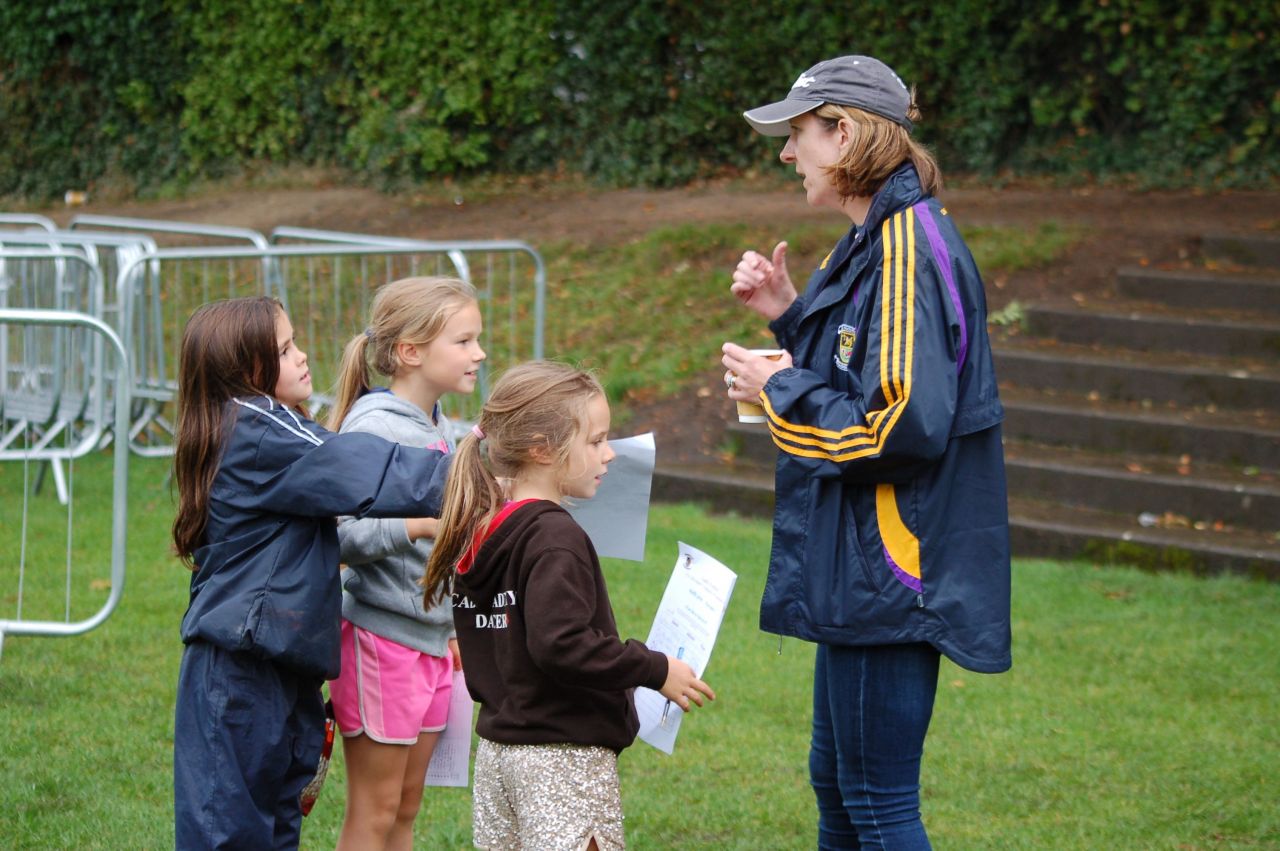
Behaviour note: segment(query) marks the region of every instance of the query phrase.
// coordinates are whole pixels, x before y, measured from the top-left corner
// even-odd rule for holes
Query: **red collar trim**
[[[489,524],[483,535],[477,535],[463,557],[458,564],[456,572],[463,575],[469,571],[483,544],[513,512],[522,506],[539,500],[535,498],[507,502]]]

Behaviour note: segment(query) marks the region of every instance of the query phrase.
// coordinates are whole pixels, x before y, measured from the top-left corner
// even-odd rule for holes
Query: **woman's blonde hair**
[[[433,605],[443,596],[458,562],[499,511],[505,497],[498,478],[516,478],[525,466],[549,461],[564,471],[573,440],[585,425],[588,402],[605,391],[595,376],[564,364],[547,361],[534,361],[512,367],[497,381],[475,424],[484,436],[483,440],[472,431],[459,444],[448,476],[438,534],[423,580],[426,604]]]
[[[394,377],[402,365],[396,349],[403,342],[426,346],[439,336],[449,319],[462,308],[477,303],[476,292],[470,284],[457,278],[438,276],[425,276],[400,279],[379,287],[374,296],[369,327],[351,339],[344,348],[335,393],[335,403],[328,419],[329,430],[338,430],[356,400],[371,389],[370,360],[374,371],[389,378]]]
[[[941,173],[933,156],[926,147],[915,141],[905,127],[889,119],[855,107],[826,103],[814,110],[814,115],[823,121],[828,130],[834,130],[841,120],[849,120],[853,129],[852,140],[844,150],[840,160],[826,168],[833,186],[842,199],[873,196],[890,176],[904,161],[911,161],[918,172],[922,188],[927,195],[936,195],[942,189]],[[920,112],[915,102],[915,91],[913,86],[907,117],[913,124],[920,119]]]

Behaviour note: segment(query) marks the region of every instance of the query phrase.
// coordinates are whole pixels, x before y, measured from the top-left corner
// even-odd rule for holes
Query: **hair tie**
[[[374,338],[374,332],[371,327],[367,327],[363,332],[365,337],[371,342]]]
[[[477,423],[471,427],[471,433],[479,440],[484,440],[486,437],[485,433]]]

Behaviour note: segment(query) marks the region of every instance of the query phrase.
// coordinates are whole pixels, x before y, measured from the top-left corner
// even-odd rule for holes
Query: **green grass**
[[[1280,586],[1232,578],[1206,579],[1076,563],[1026,562],[1014,566],[1015,668],[1005,676],[979,676],[944,663],[924,767],[924,815],[936,847],[948,849],[1171,849],[1280,848],[1276,763],[1280,665],[1273,633],[1280,614]],[[0,849],[172,848],[171,779],[172,715],[188,574],[166,552],[171,509],[162,461],[135,459],[132,465],[128,578],[122,604],[102,628],[74,638],[7,637],[0,668]],[[740,574],[707,676],[720,700],[686,720],[673,757],[638,743],[622,755],[621,774],[630,848],[803,849],[814,845],[814,813],[806,776],[812,646],[759,633],[756,623],[771,534],[766,522],[707,514],[696,506],[657,506],[652,512],[646,563],[606,562],[606,570],[622,634],[644,636],[675,559],[677,539],[708,551]],[[83,617],[105,598],[105,552],[109,455],[76,462],[72,616]],[[40,531],[29,539],[27,583],[29,611],[61,613],[65,516],[48,490],[28,504]],[[424,850],[470,848],[469,795],[464,789],[428,790],[416,837]],[[22,481],[21,464],[0,464],[0,617],[13,617]],[[332,848],[341,818],[345,773],[339,756],[317,808],[304,824],[303,848]]]
[[[727,340],[757,346],[773,345],[764,322],[737,304],[728,291],[732,273],[743,251],[750,247],[768,254],[777,241],[788,240],[789,269],[798,287],[848,227],[837,222],[778,231],[768,227],[737,224],[703,224],[660,227],[631,242],[611,247],[564,242],[542,247],[548,266],[547,353],[599,370],[613,401],[668,395],[684,386],[690,378],[717,366],[721,344]],[[1083,236],[1082,230],[1048,222],[1031,229],[999,226],[968,228],[963,232],[980,269],[987,278],[1050,263],[1074,246]]]

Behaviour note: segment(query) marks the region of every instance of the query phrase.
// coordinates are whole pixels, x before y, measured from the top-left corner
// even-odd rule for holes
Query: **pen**
[[[665,728],[668,724],[668,714],[672,702],[668,699],[664,705],[660,721],[660,726]],[[682,646],[678,648],[676,659],[682,659],[686,648]]]

